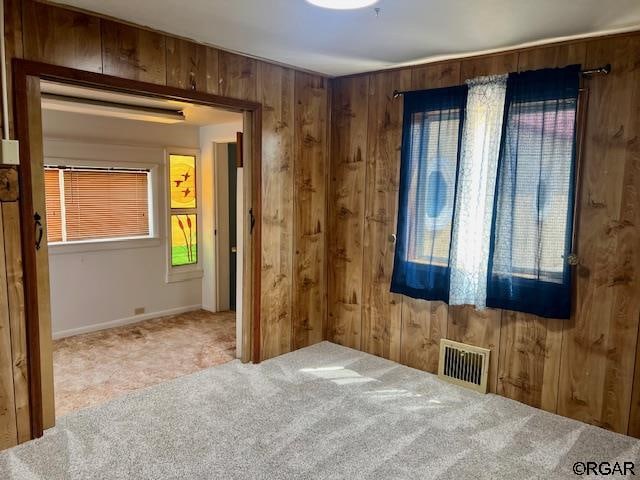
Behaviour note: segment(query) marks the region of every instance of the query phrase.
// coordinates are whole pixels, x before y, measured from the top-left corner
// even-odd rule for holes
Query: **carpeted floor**
[[[56,416],[60,417],[82,408],[99,405],[119,396],[235,359],[235,312],[212,313],[200,310],[91,333],[66,338],[54,342],[54,371]]]
[[[572,465],[577,461],[633,461],[640,465],[640,441],[534,409],[496,395],[482,395],[439,381],[438,377],[353,350],[326,342],[255,365],[243,365],[237,360],[122,397],[99,407],[86,409],[66,416],[42,438],[0,454],[0,479],[266,479],[409,478],[432,479],[532,479],[573,478]]]

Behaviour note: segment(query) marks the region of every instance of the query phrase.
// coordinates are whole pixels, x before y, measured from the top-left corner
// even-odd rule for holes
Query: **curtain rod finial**
[[[590,76],[598,74],[608,75],[611,72],[612,68],[611,64],[606,64],[606,65],[595,68],[583,70],[582,69],[581,74],[584,76]]]

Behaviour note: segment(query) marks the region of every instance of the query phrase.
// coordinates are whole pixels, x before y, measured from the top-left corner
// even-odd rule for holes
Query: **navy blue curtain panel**
[[[467,94],[467,86],[458,86],[405,94],[397,236],[391,291],[414,298],[449,301],[449,256],[455,199],[461,137]]]
[[[548,69],[512,74],[508,78],[505,108],[492,227],[488,273],[487,306],[525,312],[551,318],[569,318],[571,307],[570,268],[567,261],[571,246],[574,199],[574,178],[576,143],[576,112],[579,88],[580,67],[575,65],[559,69]]]

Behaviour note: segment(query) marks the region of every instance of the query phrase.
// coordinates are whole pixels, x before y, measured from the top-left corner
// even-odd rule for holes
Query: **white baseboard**
[[[212,313],[216,313],[219,311],[213,307],[215,306],[204,304],[200,307],[204,310]]]
[[[203,307],[199,305],[193,305],[173,308],[161,311],[152,312],[125,318],[70,329],[53,332],[52,336],[54,340],[81,334],[93,332],[107,329],[136,323],[147,320],[198,310]]]

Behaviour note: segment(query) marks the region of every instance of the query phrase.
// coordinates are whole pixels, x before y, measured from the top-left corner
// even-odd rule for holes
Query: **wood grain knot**
[[[355,217],[355,213],[344,205],[342,205],[339,210],[338,213],[338,218],[342,220],[343,220]]]
[[[18,174],[17,169],[13,167],[8,168],[3,166],[0,170],[0,202],[12,202],[17,201],[19,197]]]

